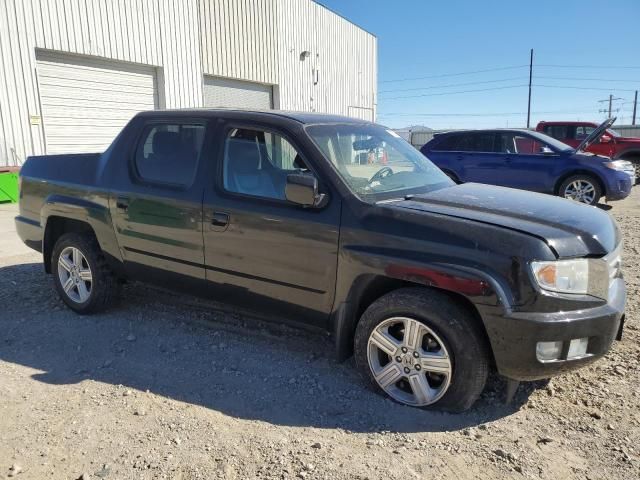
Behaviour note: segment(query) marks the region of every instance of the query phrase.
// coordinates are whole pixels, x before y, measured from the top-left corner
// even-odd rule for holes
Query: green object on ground
[[[10,202],[14,203],[18,201],[18,172],[0,172],[0,203]]]

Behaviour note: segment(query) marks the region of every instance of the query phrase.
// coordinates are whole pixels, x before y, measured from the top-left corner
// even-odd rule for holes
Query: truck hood
[[[508,188],[480,184],[468,183],[434,191],[426,194],[415,195],[388,205],[393,207],[446,215],[499,226],[540,238],[550,247],[559,258],[606,255],[616,247],[620,240],[619,231],[615,223],[608,214],[599,209],[556,197]]]

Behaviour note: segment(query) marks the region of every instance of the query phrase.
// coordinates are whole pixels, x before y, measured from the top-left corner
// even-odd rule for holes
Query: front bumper
[[[635,183],[635,177],[625,172],[620,171],[616,171],[614,175],[607,179],[606,194],[607,201],[621,200],[627,197],[631,192],[632,187]]]
[[[512,312],[508,314],[483,313],[483,319],[491,344],[497,369],[500,374],[511,379],[525,381],[546,378],[579,368],[605,355],[621,330],[626,300],[626,288],[622,279],[615,279],[611,287],[608,304],[593,308],[566,312],[541,313],[525,312]],[[536,353],[537,342],[553,342],[564,341],[564,349],[560,359],[549,362],[539,362]],[[589,338],[587,356],[577,359],[566,360],[567,349],[570,339]]]

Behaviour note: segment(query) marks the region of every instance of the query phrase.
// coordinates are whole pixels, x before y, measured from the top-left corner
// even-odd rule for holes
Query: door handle
[[[213,226],[218,227],[227,227],[229,223],[229,218],[230,218],[228,214],[223,212],[214,212],[212,216],[211,223]]]
[[[116,200],[116,208],[123,211],[127,211],[129,207],[129,199],[125,197],[118,197]]]

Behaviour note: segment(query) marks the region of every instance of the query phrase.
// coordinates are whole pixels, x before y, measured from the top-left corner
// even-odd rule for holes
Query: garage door
[[[58,54],[38,52],[36,59],[42,117],[47,154],[66,153],[100,152],[106,149],[124,126],[138,111],[153,110],[157,105],[157,94],[154,69],[150,67]]]
[[[261,110],[268,110],[273,108],[272,95],[272,87],[269,85],[223,78],[213,77],[205,77],[204,82],[204,102],[206,107],[213,108],[231,108]]]

